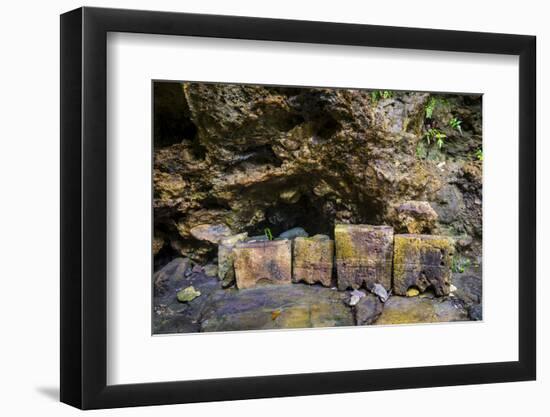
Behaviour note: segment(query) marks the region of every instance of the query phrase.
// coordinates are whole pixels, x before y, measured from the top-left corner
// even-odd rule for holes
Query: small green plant
[[[271,231],[270,228],[265,228],[264,231],[265,235],[269,241],[273,240],[273,236]]]
[[[475,151],[475,155],[476,159],[480,160],[478,161],[483,161],[483,152],[481,148]]]
[[[461,120],[455,117],[454,117],[450,119],[449,124],[450,127],[458,131],[462,134],[461,124],[462,122]]]
[[[425,116],[427,119],[431,119],[433,115],[433,112],[435,108],[437,103],[437,99],[434,97],[430,97],[426,105],[425,110]]]
[[[466,271],[470,266],[471,265],[471,261],[467,258],[459,257],[453,257],[451,268],[452,272],[457,273],[462,273]]]
[[[446,98],[442,97],[437,97],[431,96],[428,100],[425,107],[425,118],[427,119],[431,119],[433,118],[433,114],[437,106],[438,107],[443,106],[450,107],[450,103],[449,102]]]
[[[444,139],[447,137],[443,132],[438,129],[434,128],[431,128],[426,131],[424,137],[426,140],[428,145],[430,145],[434,141],[437,145],[440,150],[442,148],[444,143]]]
[[[370,92],[371,98],[373,102],[377,102],[381,99],[388,99],[393,97],[394,95],[393,91],[387,90],[378,90]]]

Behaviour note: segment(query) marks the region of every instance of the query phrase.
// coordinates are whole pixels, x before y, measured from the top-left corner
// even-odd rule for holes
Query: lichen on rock
[[[309,284],[319,283],[327,287],[331,286],[332,282],[332,278],[334,251],[334,243],[327,235],[316,235],[310,238],[306,237],[295,237],[293,244],[293,264],[292,281],[297,282],[302,281]]]
[[[192,285],[181,290],[177,293],[177,298],[179,302],[190,302],[201,295],[201,292],[196,290]]]
[[[405,324],[446,322],[463,321],[468,319],[468,313],[461,305],[448,299],[409,297],[401,297],[393,296],[384,304],[384,308],[380,316],[375,323],[376,325],[389,324]]]
[[[393,292],[398,295],[407,295],[408,290],[412,288],[422,292],[430,288],[439,296],[448,295],[450,291],[451,279],[451,264],[454,251],[454,246],[452,240],[444,236],[428,235],[403,234],[394,236],[393,271]]]
[[[393,229],[388,226],[354,225],[343,224],[336,224],[335,229],[335,242],[338,289],[343,290],[350,288],[357,289],[363,286],[369,287],[376,283],[381,285],[388,290],[391,288],[392,259],[393,243]]]
[[[398,206],[397,210],[398,230],[409,233],[414,233],[419,234],[426,233],[430,233],[435,230],[438,217],[438,215],[428,202],[422,201],[408,201]]]

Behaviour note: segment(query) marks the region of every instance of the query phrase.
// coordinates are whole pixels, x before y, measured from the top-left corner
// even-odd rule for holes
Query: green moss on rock
[[[334,242],[325,235],[316,235],[310,238],[304,237],[299,237],[295,238],[293,246],[293,281],[296,282],[302,281],[311,284],[318,282],[325,286],[331,286],[332,280],[332,275],[334,251]]]
[[[357,289],[364,285],[369,287],[376,283],[380,284],[389,291],[391,284],[392,253],[393,241],[393,228],[388,226],[355,225],[337,224],[335,228],[335,239],[338,289],[343,290],[350,288]]]
[[[437,296],[448,295],[450,291],[451,271],[451,265],[454,248],[452,240],[448,237],[433,235],[425,235],[405,234],[403,235],[395,235],[394,240],[393,269],[393,292],[398,295],[406,295],[408,290],[413,286],[422,292],[431,287]]]
[[[184,289],[180,290],[177,294],[177,297],[178,301],[183,303],[186,302],[190,302],[201,295],[201,292],[196,290],[193,286],[189,286]]]

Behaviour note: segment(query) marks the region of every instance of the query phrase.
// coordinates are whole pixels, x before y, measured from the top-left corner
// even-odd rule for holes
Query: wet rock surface
[[[153,329],[155,334],[177,333],[196,332],[200,330],[200,319],[202,310],[208,301],[211,294],[220,288],[219,280],[208,276],[201,271],[193,272],[189,265],[189,259],[178,258],[162,269],[157,273],[157,277],[163,277],[159,281],[163,282],[162,291],[158,291],[156,285],[154,294]],[[187,302],[178,301],[179,292],[193,286],[193,292],[200,292],[200,296],[195,297]]]
[[[483,319],[482,296],[482,279],[481,275],[470,272],[463,273],[453,273],[453,284],[456,289],[453,294],[456,298],[460,300],[468,311],[469,316],[471,320],[479,321]]]
[[[159,293],[154,299],[153,328],[155,334],[219,331],[252,330],[288,328],[328,327],[339,326],[354,326],[353,312],[345,303],[346,293],[316,285],[299,284],[269,285],[246,289],[223,289],[216,278],[209,277],[202,272],[193,272],[186,276],[171,265],[162,270],[168,285],[174,292]],[[177,295],[182,291],[192,296],[182,302]]]
[[[429,323],[444,322],[463,321],[468,320],[468,313],[461,304],[447,298],[411,297],[399,297],[393,296],[384,305],[383,311],[375,325],[400,324]]]
[[[452,281],[456,289],[453,294],[468,305],[479,304],[482,300],[482,280],[481,276],[476,275],[469,273],[453,273]]]
[[[178,288],[183,282],[187,272],[191,269],[191,263],[189,259],[185,258],[175,258],[160,270],[153,275],[153,284],[155,297],[171,297]]]
[[[480,304],[476,304],[469,306],[468,311],[469,316],[471,320],[480,321],[483,319],[483,314],[482,305]]]
[[[351,309],[344,304],[345,294],[326,288],[301,284],[292,284],[288,285],[259,287],[245,290],[234,290],[223,292],[215,292],[202,316],[201,331],[209,332],[214,331],[251,330],[344,326],[354,326],[354,319]]]
[[[259,330],[293,328],[426,323],[472,320],[481,320],[480,304],[473,305],[468,309],[457,299],[426,294],[419,297],[410,297],[390,296],[386,302],[382,303],[379,297],[364,290],[360,291],[363,295],[354,303],[349,303],[353,292],[341,292],[333,288],[297,283],[281,285],[268,285],[246,289],[222,289],[219,279],[206,276],[203,272],[192,272],[186,276],[179,273],[169,274],[165,271],[170,286],[175,292],[154,297],[153,332],[157,334],[226,331]],[[191,286],[201,295],[184,302],[178,301],[177,293]],[[175,271],[172,265],[169,270]]]

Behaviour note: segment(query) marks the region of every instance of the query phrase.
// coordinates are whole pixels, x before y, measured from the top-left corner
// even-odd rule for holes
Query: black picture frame
[[[61,401],[79,408],[87,409],[291,396],[535,380],[536,376],[536,51],[536,38],[531,36],[287,20],[96,8],[85,7],[61,15],[61,362]],[[277,41],[514,55],[519,56],[519,269],[519,361],[507,362],[334,372],[118,385],[107,386],[107,316],[106,307],[107,182],[106,41],[108,32],[121,32]]]

